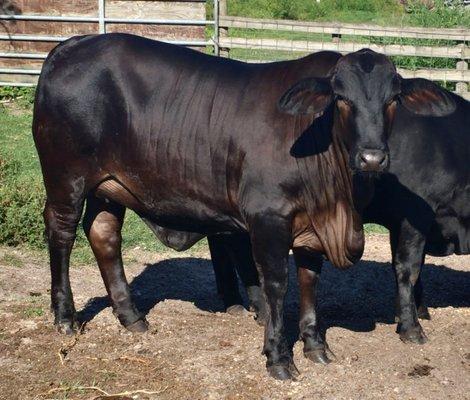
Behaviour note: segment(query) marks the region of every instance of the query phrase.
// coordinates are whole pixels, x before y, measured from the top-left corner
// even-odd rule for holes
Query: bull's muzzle
[[[356,167],[359,171],[368,172],[382,172],[388,168],[389,164],[389,157],[388,153],[382,150],[374,149],[361,149],[357,154],[355,162],[356,163]]]

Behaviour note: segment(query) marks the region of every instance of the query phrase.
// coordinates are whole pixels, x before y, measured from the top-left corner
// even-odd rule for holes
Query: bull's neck
[[[340,138],[345,136],[341,133],[345,128],[340,121],[336,107],[331,107],[322,116],[310,122],[310,126],[303,131],[293,147],[293,154],[296,158],[298,169],[303,181],[305,202],[315,204],[315,208],[307,207],[312,212],[321,212],[323,207],[339,199],[353,205],[352,184],[352,175],[349,165],[349,156],[345,145]],[[298,143],[301,148],[302,153],[295,150]]]
[[[361,221],[353,205],[352,184],[352,175],[349,167],[347,150],[341,139],[343,128],[335,107],[330,107],[323,116],[316,119],[308,130],[303,133],[306,147],[311,154],[296,159],[303,186],[303,195],[302,201],[314,231],[322,245],[327,256],[334,264],[341,267],[348,266],[362,254],[363,246],[363,235]]]

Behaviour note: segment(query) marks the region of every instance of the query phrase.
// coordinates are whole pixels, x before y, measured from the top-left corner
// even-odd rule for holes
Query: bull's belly
[[[138,215],[147,220],[162,227],[180,231],[195,232],[205,235],[219,233],[223,233],[244,230],[244,223],[233,213],[223,213],[218,209],[210,207],[202,201],[197,201],[177,196],[173,198],[166,198],[162,196],[152,196],[152,191],[146,191],[135,189],[130,185],[114,178],[110,178],[99,184],[95,190],[95,194],[97,197],[113,201],[135,211]]]

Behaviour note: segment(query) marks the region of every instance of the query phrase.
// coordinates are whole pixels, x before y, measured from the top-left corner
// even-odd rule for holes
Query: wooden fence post
[[[222,18],[228,15],[227,7],[227,0],[218,0],[219,2],[219,17]],[[223,39],[224,38],[228,37],[228,28],[219,26],[219,38]],[[229,50],[231,49],[222,47],[220,49],[220,56],[223,57],[229,58]]]
[[[457,82],[456,85],[456,93],[460,95],[468,93],[468,86],[466,82]],[[457,70],[462,71],[468,70],[469,68],[468,64],[466,61],[462,60],[463,61],[458,61],[456,66]]]

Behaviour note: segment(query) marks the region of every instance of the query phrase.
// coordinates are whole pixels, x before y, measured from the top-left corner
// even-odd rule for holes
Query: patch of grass
[[[389,230],[384,227],[380,225],[374,224],[365,224],[364,229],[365,233],[368,234],[388,234]]]
[[[355,23],[370,23],[384,25],[399,25],[443,27],[470,26],[470,12],[456,3],[453,7],[445,6],[443,0],[434,0],[434,6],[430,9],[420,1],[414,0],[408,1],[406,7],[402,5],[396,0],[261,0],[228,0],[228,15],[258,18],[304,20]]]
[[[404,13],[404,9],[398,5],[396,1],[392,0],[323,0],[319,1],[311,0],[228,0],[228,11],[230,15],[247,16],[255,18],[264,18],[306,20],[332,20],[346,22],[360,22],[381,20],[385,14],[389,16],[392,15],[397,19]]]
[[[42,307],[34,306],[30,306],[23,311],[23,312],[26,317],[31,318],[36,317],[40,317],[44,315],[44,311]]]
[[[35,247],[44,247],[42,236],[43,226],[41,213],[44,200],[41,177],[39,173],[39,164],[30,133],[31,115],[27,113],[12,116],[6,109],[0,109],[0,238],[0,243],[12,246],[26,244]]]
[[[29,108],[34,102],[35,88],[29,87],[0,86],[0,101],[10,101],[15,100],[16,104],[24,108]]]
[[[466,8],[462,6],[460,1],[453,1],[453,6],[445,5],[444,0],[436,0],[433,7],[430,10],[422,1],[409,1],[406,8],[407,14],[406,22],[411,25],[414,25],[426,27],[447,28],[458,27],[470,27],[470,11]]]
[[[2,258],[1,263],[15,267],[19,268],[23,267],[24,264],[22,260],[18,257],[16,255],[7,253],[8,254],[4,254]]]

